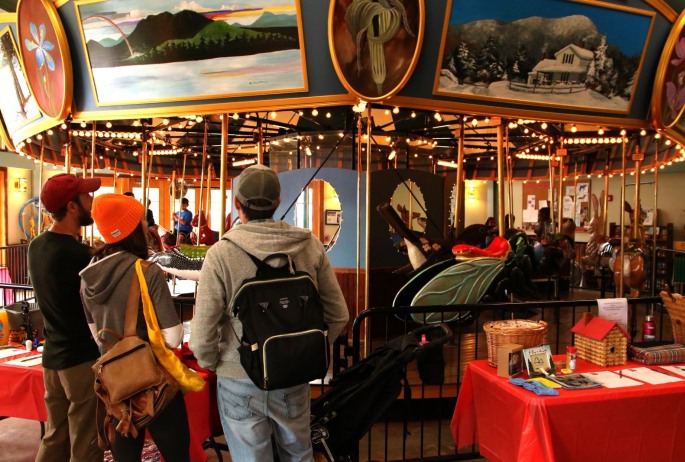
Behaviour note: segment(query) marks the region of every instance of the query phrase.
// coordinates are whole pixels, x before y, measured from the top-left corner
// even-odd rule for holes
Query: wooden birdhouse
[[[597,365],[604,367],[615,365],[624,365],[627,361],[627,346],[630,335],[615,322],[609,321],[598,317],[594,317],[592,313],[584,313],[583,318],[573,327],[572,332],[576,334],[575,341],[575,345],[578,349],[577,353],[578,357]]]

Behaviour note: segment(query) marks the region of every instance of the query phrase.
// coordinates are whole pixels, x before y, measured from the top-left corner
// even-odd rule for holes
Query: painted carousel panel
[[[142,4],[136,0],[84,0],[75,3],[90,75],[98,105],[139,104],[162,101],[176,101],[304,91],[308,89],[299,0],[236,0],[227,5],[219,0],[207,0],[200,3],[175,0],[152,0]]]
[[[623,113],[629,112],[655,17],[653,12],[620,6],[582,0],[494,0],[487,2],[487,8],[480,2],[453,0],[449,2],[434,89],[436,94],[522,104]]]
[[[21,127],[37,119],[41,116],[38,106],[29,88],[19,52],[11,29],[8,27],[0,31],[0,92],[2,96],[0,100],[0,112],[10,137]]]

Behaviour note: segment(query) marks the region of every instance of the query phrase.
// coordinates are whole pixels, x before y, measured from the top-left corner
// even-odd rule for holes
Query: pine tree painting
[[[591,5],[565,0],[490,0],[487,10],[478,2],[453,0],[448,28],[444,32],[444,45],[440,72],[436,79],[436,92],[440,94],[511,100],[520,100],[523,104],[539,102],[568,107],[625,112],[629,111],[653,16],[626,11],[616,8]],[[618,33],[619,28],[630,28],[631,34]]]

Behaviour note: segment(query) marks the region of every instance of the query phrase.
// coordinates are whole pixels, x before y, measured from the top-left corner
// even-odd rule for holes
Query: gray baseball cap
[[[271,210],[276,208],[280,197],[280,193],[281,189],[279,180],[275,172],[266,166],[257,164],[249,167],[239,175],[237,190],[234,192],[240,203],[253,210]],[[270,202],[270,205],[265,205],[261,206],[250,204],[251,200],[261,200]]]

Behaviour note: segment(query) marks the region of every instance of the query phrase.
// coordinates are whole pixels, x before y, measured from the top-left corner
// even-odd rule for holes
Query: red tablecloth
[[[4,364],[8,361],[37,354],[36,351],[9,358],[0,359],[0,416],[14,417],[45,422],[48,419],[44,401],[45,390],[43,380],[42,366],[23,367]],[[204,462],[208,459],[201,445],[210,436],[209,401],[209,385],[201,391],[187,394],[185,398],[190,428],[191,443],[190,452],[192,462]],[[198,372],[203,378],[207,379],[207,374]]]
[[[479,443],[481,455],[495,462],[568,462],[616,461],[627,462],[682,462],[685,458],[685,382],[612,389],[569,390],[559,389],[561,395],[543,397],[508,383],[507,379],[498,377],[495,368],[489,366],[486,360],[472,361],[467,367],[460,391],[451,426],[453,436],[458,448]],[[578,372],[590,372],[600,370],[616,370],[643,366],[632,362],[625,366],[603,368],[578,359]]]

